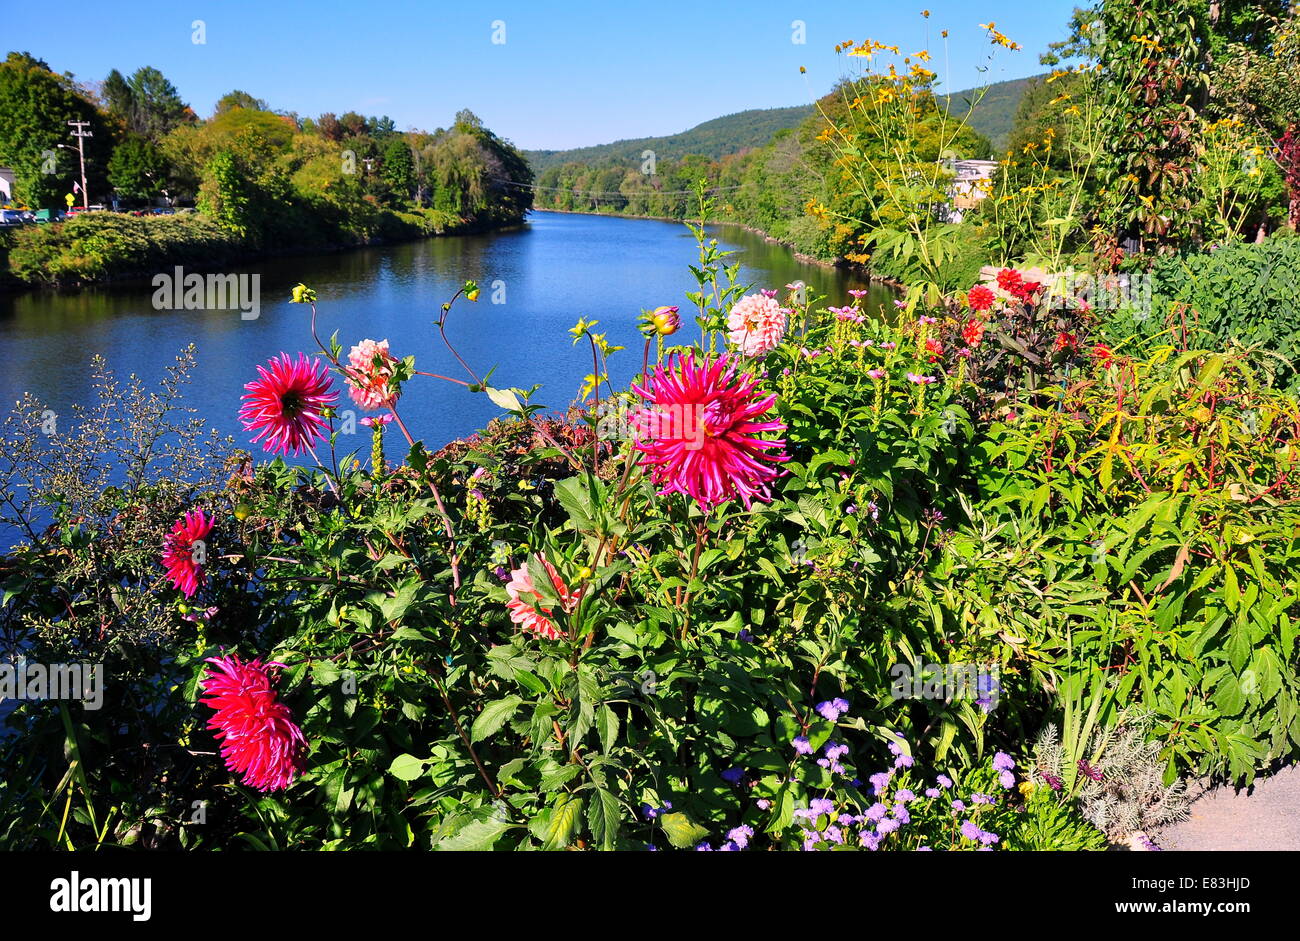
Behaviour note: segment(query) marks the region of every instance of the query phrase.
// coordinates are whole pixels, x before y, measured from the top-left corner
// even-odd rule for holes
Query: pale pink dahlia
[[[208,659],[209,667],[200,685],[206,695],[200,701],[216,711],[207,726],[221,744],[221,753],[229,770],[243,775],[243,784],[261,791],[286,789],[305,766],[307,743],[288,706],[278,700],[268,671],[279,663],[262,664],[258,659],[245,663],[232,656]]]
[[[640,463],[663,494],[679,492],[692,497],[706,510],[738,497],[748,509],[753,498],[769,503],[771,497],[769,484],[781,474],[773,464],[788,460],[784,440],[770,437],[786,428],[779,420],[760,420],[771,409],[776,397],[756,391],[756,380],[748,374],[735,375],[737,361],[729,354],[697,365],[694,352],[672,356],[667,369],[657,365],[645,387],[631,386],[648,404],[632,417],[638,438],[636,448],[643,453]]]
[[[204,580],[204,566],[202,561],[196,561],[196,554],[200,560],[206,557],[206,550],[200,555],[194,551],[194,542],[206,539],[214,524],[214,519],[205,515],[202,510],[192,510],[174,524],[164,543],[161,561],[173,586],[183,592],[187,598],[193,597]]]
[[[254,444],[264,439],[263,450],[281,454],[302,452],[326,435],[326,423],[320,412],[325,408],[333,405],[338,396],[331,389],[331,380],[322,362],[310,360],[301,352],[295,363],[286,352],[274,357],[265,366],[257,366],[260,378],[245,385],[246,392],[239,417],[246,430],[259,432],[252,440]]]
[[[551,618],[553,606],[542,603],[542,596],[538,591],[526,563],[511,572],[511,579],[505,587],[510,599],[507,605],[512,620],[523,628],[550,639],[560,639],[563,635]],[[548,574],[563,611],[569,613],[576,609],[582,594],[582,589],[570,590],[564,583],[556,569],[543,555],[539,554],[538,559]]]
[[[728,336],[731,343],[747,356],[761,357],[775,349],[783,337],[787,326],[787,313],[774,298],[763,294],[752,294],[744,297],[733,306],[728,317]]]
[[[399,396],[389,389],[389,381],[393,373],[393,365],[398,361],[389,351],[388,339],[377,341],[365,339],[351,349],[348,359],[349,366],[346,370],[346,382],[350,396],[359,407],[369,410],[391,407]]]

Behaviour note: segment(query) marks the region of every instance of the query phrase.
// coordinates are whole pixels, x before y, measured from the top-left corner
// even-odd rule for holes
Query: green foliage
[[[173,265],[202,267],[231,262],[243,257],[248,250],[235,235],[212,220],[198,214],[157,217],[141,217],[104,213],[83,214],[62,224],[26,227],[14,233],[8,267],[17,278],[32,284],[64,284],[146,274]]]
[[[111,144],[111,134],[100,113],[82,94],[70,77],[53,74],[47,64],[24,53],[11,52],[0,66],[0,113],[5,117],[0,123],[0,165],[11,166],[16,172],[15,198],[36,208],[63,208],[65,194],[71,193],[74,180],[80,183],[80,166],[76,152],[76,140],[70,136],[68,121],[88,121],[86,130],[95,135],[84,140],[89,184],[92,192],[102,190],[104,169]]]
[[[1135,336],[1152,343],[1169,329],[1203,336],[1217,344],[1237,343],[1260,351],[1260,366],[1277,386],[1294,390],[1300,382],[1296,367],[1300,360],[1300,239],[1275,237],[1259,244],[1235,242],[1220,246],[1212,252],[1185,252],[1157,258],[1151,271],[1154,316],[1144,310],[1119,312],[1105,324],[1105,331],[1114,342]]]

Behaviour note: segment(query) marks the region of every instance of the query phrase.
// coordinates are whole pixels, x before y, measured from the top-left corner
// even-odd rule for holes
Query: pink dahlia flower
[[[359,407],[369,410],[376,410],[392,406],[399,396],[389,389],[389,381],[393,373],[393,365],[398,361],[389,351],[388,339],[377,341],[365,339],[352,348],[348,358],[349,366],[346,371],[346,382],[350,396]]]
[[[205,696],[199,701],[216,711],[207,726],[221,743],[221,753],[229,770],[243,775],[243,783],[260,791],[286,789],[305,766],[307,743],[288,706],[278,701],[269,670],[283,665],[276,663],[263,664],[258,659],[245,663],[232,656],[208,659],[209,666],[201,684]]]
[[[216,521],[201,510],[192,510],[174,524],[164,543],[161,561],[173,586],[184,593],[187,598],[193,597],[204,580],[204,564],[200,561],[195,561],[194,542],[206,539]]]
[[[527,562],[511,572],[510,580],[505,587],[510,599],[507,605],[512,620],[523,628],[550,639],[560,639],[563,635],[552,619],[553,607],[545,604],[532,579]],[[556,568],[540,553],[538,559],[548,574],[563,611],[568,614],[577,608],[583,589],[571,590],[564,583]]]
[[[774,298],[761,294],[752,294],[744,297],[733,306],[728,317],[728,339],[746,356],[761,357],[775,349],[785,334],[787,323],[787,313]]]
[[[324,436],[326,425],[320,411],[333,405],[338,396],[331,389],[331,380],[322,362],[310,360],[301,352],[295,363],[286,352],[257,368],[261,378],[245,385],[246,392],[239,417],[246,430],[258,432],[252,442],[263,441],[263,450],[280,454],[303,452]]]
[[[632,389],[648,403],[632,417],[638,440],[635,447],[643,453],[640,463],[663,494],[678,492],[691,496],[706,510],[738,497],[748,509],[752,499],[771,500],[769,484],[781,474],[773,465],[789,458],[784,452],[785,441],[769,437],[786,429],[779,420],[761,420],[775,402],[775,395],[764,395],[756,389],[756,380],[748,374],[735,375],[736,361],[729,355],[697,364],[694,353],[673,355],[667,368],[656,366],[645,388],[633,384]]]

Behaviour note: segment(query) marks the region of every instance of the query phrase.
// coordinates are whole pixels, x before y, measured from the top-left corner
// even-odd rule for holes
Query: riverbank
[[[430,210],[410,212],[377,209],[356,228],[347,228],[336,219],[321,219],[315,227],[298,229],[295,236],[256,240],[237,235],[202,213],[141,217],[110,213],[86,214],[61,223],[27,227],[7,233],[0,245],[0,290],[10,293],[42,288],[72,288],[111,283],[145,283],[155,272],[181,266],[193,271],[211,271],[271,258],[338,252],[453,235],[469,235],[517,227],[523,220],[463,220]]]

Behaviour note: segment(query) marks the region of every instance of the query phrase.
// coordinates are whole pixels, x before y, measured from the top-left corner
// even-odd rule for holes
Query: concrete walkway
[[[1300,765],[1292,765],[1265,779],[1258,779],[1250,790],[1234,791],[1231,787],[1217,786],[1192,803],[1190,818],[1161,830],[1155,837],[1156,843],[1164,850],[1300,850]]]

